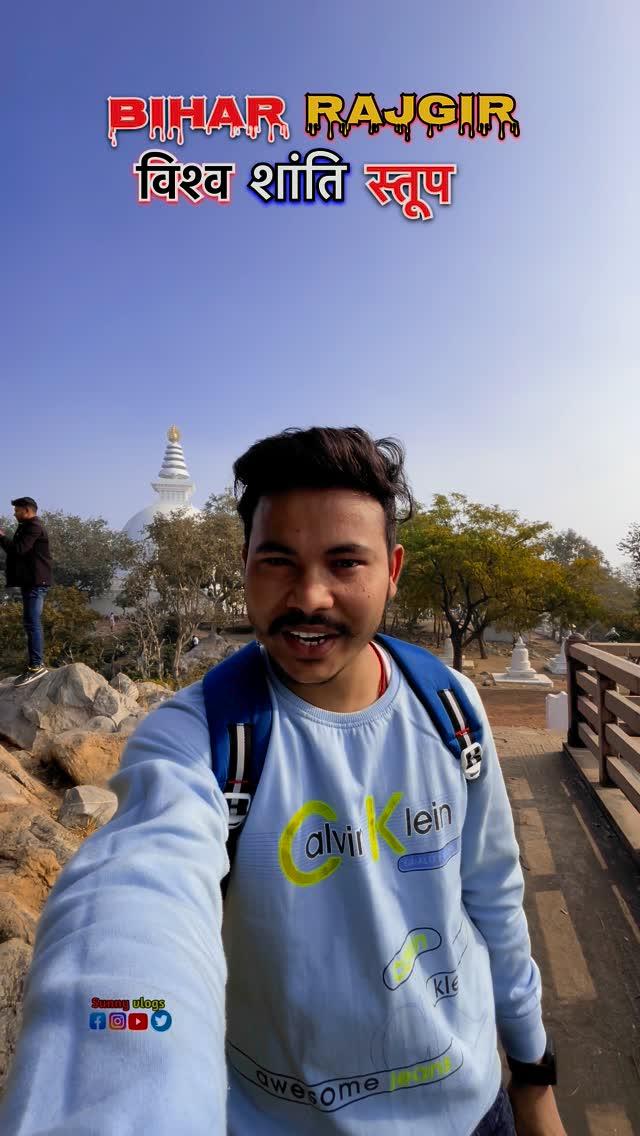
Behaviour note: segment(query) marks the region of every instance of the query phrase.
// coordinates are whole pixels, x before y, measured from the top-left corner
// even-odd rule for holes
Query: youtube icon
[[[139,1012],[133,1012],[129,1014],[128,1021],[128,1028],[131,1030],[146,1030],[148,1027],[148,1014]]]

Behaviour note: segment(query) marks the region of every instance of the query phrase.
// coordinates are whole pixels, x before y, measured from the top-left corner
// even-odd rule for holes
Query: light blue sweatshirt
[[[223,1058],[225,962],[222,946],[219,882],[226,871],[226,803],[213,778],[201,685],[189,687],[148,717],[130,741],[111,786],[120,798],[117,816],[85,842],[60,876],[41,917],[24,1003],[24,1024],[0,1118],[2,1136],[123,1136],[147,1130],[157,1136],[340,1134],[423,1136],[427,1126],[443,1136],[469,1136],[495,1098],[500,1082],[495,1020],[507,1051],[519,1060],[538,1060],[545,1048],[538,969],[532,959],[522,900],[523,885],[509,804],[491,735],[474,686],[464,680],[485,724],[483,768],[478,782],[466,783],[457,760],[443,747],[425,711],[394,665],[386,693],[368,709],[348,715],[322,711],[297,698],[270,674],[274,719],[265,768],[240,841],[225,906],[224,939],[228,967],[226,1039],[230,1093]],[[155,1020],[158,1029],[95,1029],[96,1015],[119,1012],[91,1002],[142,998],[153,1005],[127,1009]]]

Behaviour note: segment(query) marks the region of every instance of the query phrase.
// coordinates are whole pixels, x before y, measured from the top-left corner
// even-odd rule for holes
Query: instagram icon
[[[112,1030],[124,1030],[126,1027],[126,1014],[119,1012],[112,1012],[109,1016],[109,1028]]]

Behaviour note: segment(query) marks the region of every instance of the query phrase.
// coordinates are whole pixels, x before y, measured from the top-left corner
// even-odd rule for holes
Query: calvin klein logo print
[[[452,944],[458,954],[455,970],[436,972],[426,980],[427,992],[434,999],[433,1003],[434,1007],[441,999],[455,997],[459,991],[459,982],[458,967],[468,947],[468,932],[463,922]]]
[[[396,857],[398,869],[403,872],[441,868],[459,851],[460,841],[457,837],[443,846],[424,853],[410,853],[404,839],[422,843],[454,825],[452,807],[446,802],[431,801],[431,810],[406,806],[403,817],[398,808],[405,794],[399,790],[392,793],[381,807],[372,793],[366,796],[362,804],[367,826],[361,824],[361,817],[352,817],[347,824],[329,802],[318,800],[306,801],[291,817],[280,834],[278,845],[279,864],[283,874],[293,885],[301,887],[314,886],[330,878],[338,869],[350,863],[369,859],[374,863],[385,860],[390,852]]]
[[[459,979],[457,971],[443,972],[431,976],[427,981],[427,988],[431,995],[434,995],[434,1006],[443,998],[455,997],[458,993]]]
[[[442,937],[437,930],[427,927],[413,929],[408,933],[402,946],[383,971],[383,980],[388,989],[395,990],[411,976],[417,958],[422,954],[438,948],[442,942]]]

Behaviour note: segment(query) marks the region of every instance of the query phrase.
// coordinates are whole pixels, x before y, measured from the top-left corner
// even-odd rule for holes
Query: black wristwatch
[[[507,1055],[507,1062],[512,1073],[514,1084],[547,1086],[557,1084],[557,1073],[555,1047],[551,1035],[547,1034],[545,1052],[540,1063],[528,1063],[517,1061]]]

